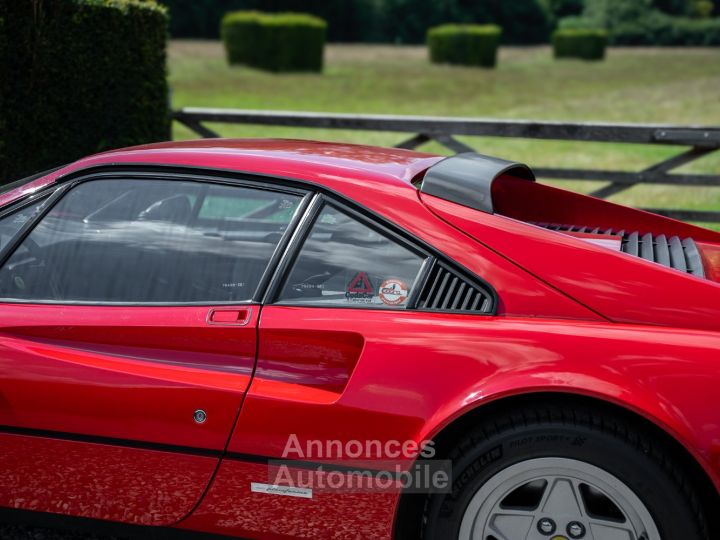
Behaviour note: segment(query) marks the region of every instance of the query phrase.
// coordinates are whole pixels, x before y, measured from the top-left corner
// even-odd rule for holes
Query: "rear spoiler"
[[[494,181],[502,176],[509,176],[530,181],[535,181],[535,175],[527,165],[471,152],[459,154],[443,159],[432,166],[426,171],[420,189],[421,193],[435,196],[461,205],[492,214],[494,210],[492,195],[492,186]]]

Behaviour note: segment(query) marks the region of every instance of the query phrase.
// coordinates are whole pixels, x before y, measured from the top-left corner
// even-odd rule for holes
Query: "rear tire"
[[[566,538],[601,540],[626,537],[613,535],[621,531],[631,540],[709,540],[708,529],[697,496],[683,473],[672,458],[672,453],[642,427],[597,410],[549,406],[498,415],[466,436],[451,453],[453,481],[451,494],[433,494],[426,499],[423,517],[423,539],[494,540],[551,539],[556,535]]]

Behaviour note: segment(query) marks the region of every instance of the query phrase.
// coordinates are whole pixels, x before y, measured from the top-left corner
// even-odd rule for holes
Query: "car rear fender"
[[[424,431],[417,440],[437,440],[454,425],[489,414],[498,406],[521,406],[529,400],[535,403],[553,396],[574,403],[596,404],[647,421],[682,447],[702,469],[720,494],[720,427],[717,423],[717,412],[720,408],[720,398],[714,396],[711,383],[695,389],[687,381],[699,374],[691,375],[689,370],[669,377],[665,369],[659,369],[658,377],[668,389],[668,394],[660,395],[642,379],[629,377],[615,371],[609,362],[594,374],[550,369],[529,374],[512,371],[502,374],[462,395],[458,395],[426,423]],[[636,368],[644,370],[639,363]]]

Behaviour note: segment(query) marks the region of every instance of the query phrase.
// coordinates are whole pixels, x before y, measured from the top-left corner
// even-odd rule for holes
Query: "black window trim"
[[[284,307],[362,310],[435,313],[455,313],[468,315],[491,316],[496,313],[497,297],[493,289],[456,265],[450,262],[444,257],[438,257],[434,250],[426,248],[422,242],[407,239],[408,234],[398,234],[399,228],[387,226],[387,220],[368,215],[331,196],[318,193],[310,205],[302,222],[296,230],[276,270],[271,284],[262,300],[262,304]],[[288,279],[301,250],[321,212],[327,205],[345,213],[362,224],[374,230],[417,255],[422,261],[407,303],[402,307],[371,305],[336,305],[307,302],[283,302],[279,296]],[[418,308],[419,299],[436,264],[443,264],[479,289],[490,298],[492,309],[487,312],[475,312],[458,310]]]
[[[0,210],[0,220],[11,215],[21,211],[25,208],[32,206],[43,200],[48,200],[59,189],[56,185],[52,190],[44,190],[29,197],[25,197],[8,205]],[[45,210],[41,207],[37,213],[29,218],[27,222],[22,225],[4,248],[0,249],[0,267],[1,269],[25,237],[26,233],[16,245],[16,241],[22,234],[28,223],[35,224],[37,215]],[[30,231],[35,226],[30,225]]]
[[[45,203],[35,215],[25,223],[5,247],[0,252],[0,269],[4,267],[12,255],[25,240],[29,235],[39,221],[43,219],[47,214],[72,186],[68,184],[60,186],[49,195]],[[0,299],[1,302],[5,299]]]
[[[224,301],[172,302],[122,302],[74,300],[33,300],[6,298],[0,297],[0,304],[117,307],[203,307],[249,305],[259,304],[265,288],[273,275],[275,266],[281,258],[296,226],[303,217],[312,197],[312,192],[290,187],[285,187],[280,184],[270,186],[262,182],[242,179],[238,181],[232,179],[204,178],[195,175],[176,179],[190,182],[248,188],[279,193],[285,193],[302,197],[281,238],[276,246],[252,296],[247,300]],[[30,219],[25,223],[5,248],[0,251],[0,270],[7,262],[36,226],[68,192],[81,184],[94,181],[111,179],[122,180],[171,180],[171,176],[155,173],[143,174],[138,172],[121,171],[108,171],[86,174],[68,178],[63,183],[57,184],[32,196],[10,204],[0,212],[0,218],[33,204],[43,198],[47,198],[47,203]]]
[[[0,185],[0,195],[3,195],[27,184],[65,168],[68,165],[60,165],[62,166],[57,166],[50,169],[44,170],[23,178]],[[27,196],[33,194],[29,194],[23,197],[24,200]]]
[[[0,209],[0,219],[35,204],[39,201],[47,198],[59,188],[55,185],[50,189],[46,189],[28,196],[12,202]]]
[[[262,305],[269,305],[278,296],[307,237],[324,204],[323,196],[318,193],[314,193],[302,217],[285,247],[278,261],[261,299]]]
[[[243,186],[300,195],[303,199],[284,234],[280,244],[286,244],[280,254],[274,254],[270,262],[276,264],[275,269],[269,264],[261,279],[268,278],[263,291],[259,286],[252,300],[221,303],[137,303],[45,301],[13,301],[0,298],[0,303],[111,306],[140,307],[171,307],[257,304],[270,305],[269,298],[278,293],[279,287],[278,281],[286,278],[283,274],[290,271],[289,257],[293,257],[302,245],[296,234],[302,225],[307,223],[306,215],[319,211],[314,206],[326,200],[360,217],[364,223],[389,233],[392,238],[400,239],[404,245],[409,245],[417,252],[426,253],[429,258],[418,275],[417,285],[418,293],[413,300],[416,305],[420,291],[424,288],[432,270],[436,264],[444,264],[489,296],[491,300],[491,309],[487,312],[427,309],[403,309],[398,311],[414,311],[428,313],[458,314],[487,317],[496,315],[499,301],[496,289],[484,279],[444,254],[438,249],[398,226],[370,209],[327,187],[308,180],[239,170],[187,165],[162,164],[137,162],[94,165],[63,175],[53,184],[35,193],[12,202],[5,208],[0,210],[0,217],[35,200],[53,193],[67,184],[73,184],[77,180],[88,181],[99,178],[146,179],[198,181],[223,185]],[[286,307],[323,307],[327,309],[347,309],[347,306],[324,306],[305,304],[287,304]],[[393,311],[389,308],[363,306],[353,309],[375,309],[383,311]],[[36,215],[30,222],[34,225],[39,220]],[[0,261],[0,269],[5,262]]]
[[[432,269],[436,263],[437,258],[432,255],[430,255],[424,259],[422,263],[416,279],[416,284],[410,292],[408,297],[406,310],[418,310],[417,306],[422,292],[427,285],[427,280],[428,280]]]
[[[333,208],[347,214],[353,219],[407,249],[423,260],[416,276],[413,291],[423,288],[425,277],[422,273],[431,255],[421,248],[381,224],[340,202],[320,193],[313,201],[313,206],[302,226],[297,230],[292,243],[285,255],[282,266],[278,267],[272,289],[267,291],[263,304],[287,307],[318,308],[388,311],[407,311],[412,310],[416,307],[409,302],[403,307],[384,306],[363,304],[351,305],[341,305],[321,304],[310,302],[284,302],[278,298],[288,279],[296,261],[318,218],[325,207]]]

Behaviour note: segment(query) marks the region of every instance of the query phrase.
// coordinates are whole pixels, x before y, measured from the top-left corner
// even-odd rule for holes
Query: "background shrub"
[[[427,34],[427,41],[431,61],[435,63],[444,63],[473,66],[494,67],[496,63],[498,48],[502,31],[500,27],[492,25],[465,25],[447,24],[430,29]]]
[[[328,22],[328,40],[336,42],[368,42],[423,43],[428,28],[447,23],[478,24],[497,24],[503,28],[502,42],[517,44],[546,42],[561,18],[580,15],[594,20],[584,23],[584,27],[612,29],[621,24],[646,17],[651,12],[658,12],[678,17],[704,17],[711,13],[720,16],[720,0],[386,0],[258,0],[159,0],[171,9],[171,32],[174,37],[218,38],[219,23],[224,13],[234,10],[260,10],[266,12],[283,12],[297,10],[300,4],[302,11],[321,17]]]
[[[560,28],[607,28],[609,43],[618,45],[701,46],[720,46],[720,18],[691,18],[687,16],[673,16],[656,8],[660,5],[666,10],[678,13],[693,13],[694,0],[678,0],[674,2],[657,0],[653,4],[652,0],[586,0],[585,8],[581,17],[570,17],[560,21]]]
[[[328,22],[328,39],[334,41],[382,41],[377,34],[382,16],[380,7],[384,0],[304,0],[300,2],[296,0],[159,0],[170,9],[170,32],[175,37],[208,38],[219,38],[220,22],[226,12],[238,11],[291,12],[301,7],[304,12],[318,16]]]
[[[220,32],[225,48],[228,64],[246,64],[254,66],[261,62],[265,52],[260,50],[263,44],[261,40],[260,18],[262,14],[255,12],[230,12],[222,19]]]
[[[458,23],[495,24],[503,27],[503,41],[510,43],[539,43],[547,41],[550,29],[548,11],[542,4],[544,0],[302,0],[170,0],[159,0],[170,8],[171,20],[171,32],[174,37],[194,37],[217,38],[220,21],[224,13],[234,10],[259,10],[265,12],[279,12],[296,11],[301,5],[302,11],[322,18],[328,22],[328,40],[338,42],[368,42],[423,43],[428,28],[450,22]],[[570,3],[582,0],[565,0]]]
[[[552,35],[552,41],[555,58],[578,58],[588,60],[601,60],[605,57],[605,53],[607,44],[607,32],[603,30],[583,29],[559,29]]]
[[[672,27],[672,32],[669,44],[674,45],[705,46],[720,46],[720,18],[698,20],[682,18],[675,21]]]
[[[693,19],[685,17],[670,17],[661,13],[656,13],[641,21],[621,25],[612,31],[611,36],[613,42],[622,45],[646,45],[650,44],[664,46],[720,46],[720,19]]]
[[[709,0],[693,0],[690,10],[690,15],[697,18],[707,18],[711,17],[715,7],[713,2]]]
[[[686,17],[673,17],[658,12],[654,12],[641,19],[622,23],[609,30],[609,39],[612,44],[621,45],[691,46],[720,46],[720,18],[694,19]]]
[[[165,9],[150,1],[130,0],[55,0],[51,2],[36,0],[0,0],[0,18],[4,19],[0,40],[0,119],[0,139],[3,150],[0,159],[0,182],[5,182],[103,150],[169,138],[168,89],[166,79],[165,55],[167,20]]]
[[[226,49],[227,57],[230,64],[243,64],[258,68],[276,72],[295,71],[322,71],[323,63],[323,55],[327,25],[322,19],[310,15],[294,13],[270,14],[258,12],[231,12],[222,19],[221,33]]]

